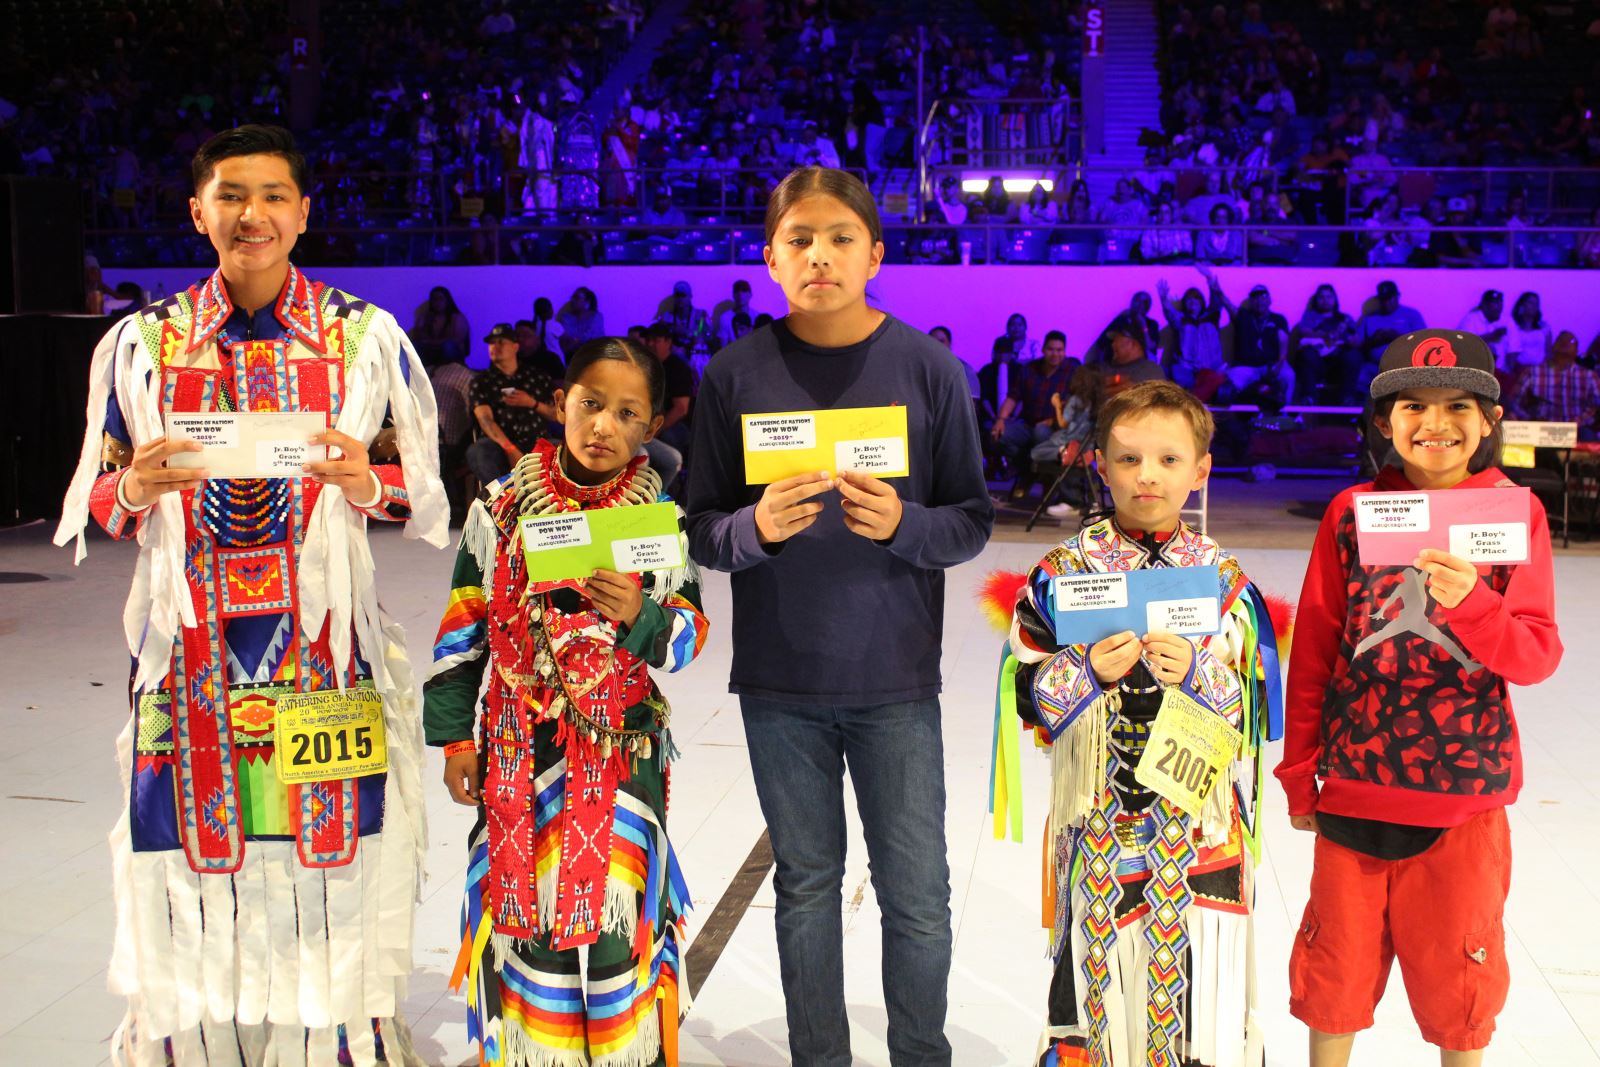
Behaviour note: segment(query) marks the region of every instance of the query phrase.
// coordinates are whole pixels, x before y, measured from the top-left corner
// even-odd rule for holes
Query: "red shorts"
[[[1291,1013],[1312,1028],[1332,1035],[1370,1028],[1394,958],[1398,958],[1412,1010],[1424,1039],[1446,1050],[1470,1051],[1487,1047],[1509,986],[1502,917],[1510,880],[1511,851],[1506,811],[1495,807],[1444,833],[1426,852],[1403,860],[1381,860],[1317,837],[1310,898],[1294,942],[1290,963]]]

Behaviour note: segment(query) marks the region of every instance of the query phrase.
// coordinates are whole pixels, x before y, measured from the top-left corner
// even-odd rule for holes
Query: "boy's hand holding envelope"
[[[167,467],[167,459],[179,453],[201,452],[203,446],[192,441],[163,436],[140,444],[134,451],[132,462],[121,483],[123,498],[134,510],[142,510],[155,502],[166,493],[198,489],[209,475],[205,469]]]

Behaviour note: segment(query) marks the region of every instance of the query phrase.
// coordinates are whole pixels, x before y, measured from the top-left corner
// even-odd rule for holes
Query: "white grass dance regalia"
[[[412,964],[412,925],[424,837],[420,718],[401,630],[380,612],[366,530],[368,520],[407,521],[406,534],[444,545],[447,511],[437,472],[435,410],[428,377],[391,314],[291,270],[277,302],[253,316],[231,305],[221,275],[123,319],[102,339],[93,359],[86,435],[56,541],[79,540],[91,512],[114,538],[137,537],[141,547],[123,624],[135,663],[129,723],[117,743],[127,808],[111,833],[117,920],[108,982],[129,1000],[127,1015],[113,1042],[114,1062],[139,1065],[334,1064],[420,1064],[398,1012]],[[209,480],[197,490],[166,494],[143,512],[130,512],[118,490],[133,448],[162,434],[166,412],[321,411],[330,426],[382,452],[392,436],[397,457],[371,463],[381,488],[370,507],[356,507],[339,488],[303,478]],[[278,702],[289,694],[358,689],[382,694],[388,768],[359,777],[284,784],[273,737]]]
[[[1015,612],[1000,689],[1051,750],[1052,800],[1046,840],[1045,907],[1056,963],[1039,1063],[1044,1067],[1091,1064],[1095,1067],[1251,1067],[1260,1062],[1251,925],[1256,803],[1263,782],[1259,751],[1281,717],[1276,647],[1266,605],[1234,560],[1213,541],[1181,524],[1168,539],[1130,536],[1107,517],[1049,552],[1029,575]],[[1088,665],[1086,645],[1056,645],[1050,605],[1053,579],[1057,576],[1211,564],[1219,565],[1222,631],[1197,642],[1194,663],[1180,690],[1243,733],[1244,744],[1229,781],[1212,789],[1197,816],[1145,788],[1133,776],[1162,700],[1161,686],[1142,662],[1115,687],[1104,690]]]

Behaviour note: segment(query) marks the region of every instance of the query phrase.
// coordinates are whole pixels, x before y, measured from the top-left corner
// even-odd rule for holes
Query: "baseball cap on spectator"
[[[674,283],[673,290],[674,295],[683,296],[692,296],[692,289],[689,282],[685,280],[680,280]]]
[[[1456,388],[1492,401],[1499,400],[1500,386],[1495,374],[1495,357],[1487,343],[1478,335],[1456,330],[1425,329],[1399,336],[1386,347],[1380,360],[1378,373],[1371,382],[1370,394],[1375,401],[1410,388]]]
[[[1380,298],[1391,297],[1398,297],[1400,292],[1396,283],[1391,280],[1386,280],[1379,283],[1376,290],[1377,294]]]
[[[1462,197],[1452,197],[1447,202],[1446,208],[1449,213],[1465,213],[1468,208],[1467,200]]]
[[[499,323],[492,328],[488,335],[483,338],[484,343],[493,343],[500,340],[516,341],[515,333],[510,323]]]

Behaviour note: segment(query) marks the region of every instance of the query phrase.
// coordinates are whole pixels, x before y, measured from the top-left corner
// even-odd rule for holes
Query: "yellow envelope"
[[[909,477],[907,408],[892,406],[743,415],[741,419],[746,484],[762,485],[804,473],[856,470],[882,478]]]

